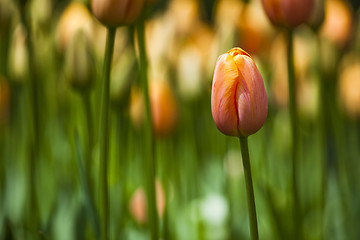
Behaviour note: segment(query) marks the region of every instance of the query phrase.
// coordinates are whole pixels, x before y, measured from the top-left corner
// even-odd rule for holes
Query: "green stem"
[[[248,207],[249,215],[250,226],[251,240],[255,240],[259,239],[256,212],[255,201],[253,187],[251,172],[251,168],[250,163],[248,145],[248,141],[247,137],[239,137],[241,149],[243,165],[244,169],[247,198]]]
[[[298,180],[297,174],[298,164],[298,147],[299,143],[298,130],[298,120],[296,104],[295,78],[293,58],[294,58],[293,47],[293,31],[289,29],[288,38],[288,46],[287,57],[288,71],[289,93],[289,107],[291,126],[291,130],[292,144],[291,148],[292,162],[292,178],[293,202],[294,239],[302,239],[302,227],[301,210],[299,200]]]
[[[100,185],[100,204],[102,223],[101,230],[102,238],[100,239],[107,240],[108,238],[109,212],[108,181],[107,176],[108,164],[109,142],[109,100],[110,74],[111,64],[113,53],[116,28],[108,28],[106,45],[104,61],[102,83],[101,109],[100,130],[99,137],[100,135],[100,179],[99,177]]]
[[[92,151],[93,153],[94,143],[93,122],[91,104],[90,92],[85,91],[87,92],[82,92],[80,93],[85,111],[86,122],[87,130],[87,135],[88,143],[85,159],[86,160],[85,165],[87,177],[90,183],[93,183],[91,176],[93,172]],[[90,184],[90,187],[94,185]]]
[[[319,81],[319,107],[318,105],[319,112],[318,121],[320,140],[320,150],[321,172],[322,170],[321,177],[321,189],[320,204],[321,210],[320,223],[322,239],[325,239],[325,202],[327,190],[327,146],[326,139],[327,135],[326,131],[327,125],[326,118],[327,114],[326,93],[326,82],[323,75],[322,71],[321,60],[321,40],[319,36],[317,36],[317,51],[318,49],[317,65]]]
[[[145,41],[145,33],[144,29],[145,25],[145,14],[143,13],[141,18],[138,23],[137,30],[138,35],[138,39],[141,74],[141,85],[145,100],[145,108],[146,112],[145,121],[145,153],[146,163],[145,171],[147,186],[147,200],[148,222],[150,226],[151,230],[151,240],[158,240],[159,236],[158,227],[158,220],[156,203],[155,184],[155,180],[156,164],[154,150],[154,142],[153,138],[151,113],[149,96],[148,85],[147,65],[147,61]]]
[[[20,13],[21,21],[27,33],[26,40],[26,44],[29,56],[28,67],[29,65],[29,80],[30,80],[28,84],[30,100],[29,102],[31,113],[32,120],[30,128],[32,130],[32,134],[29,134],[30,138],[30,145],[31,151],[29,165],[30,189],[30,203],[31,209],[29,223],[30,228],[36,231],[38,230],[39,218],[39,211],[38,200],[36,194],[36,177],[37,167],[39,163],[40,151],[39,147],[40,143],[39,120],[39,116],[38,92],[39,84],[38,84],[36,60],[35,56],[35,52],[33,46],[31,26],[27,20],[25,10],[25,6],[21,6]]]

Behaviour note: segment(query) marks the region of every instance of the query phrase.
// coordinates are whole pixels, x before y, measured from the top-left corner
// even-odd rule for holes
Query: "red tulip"
[[[129,24],[133,23],[138,17],[142,9],[144,4],[144,0],[92,0],[91,2],[92,10],[95,16],[99,21],[108,26],[115,27],[120,25]]]
[[[266,119],[268,110],[268,101],[262,77],[250,55],[240,48],[234,48],[229,51],[218,58],[214,72],[211,97],[211,105],[213,118],[218,129],[224,134],[234,136],[248,136],[258,131],[263,125]]]
[[[314,4],[314,0],[262,0],[262,4],[266,13],[270,20],[273,24],[278,25],[294,28],[299,25],[306,22],[310,16],[312,12]]]

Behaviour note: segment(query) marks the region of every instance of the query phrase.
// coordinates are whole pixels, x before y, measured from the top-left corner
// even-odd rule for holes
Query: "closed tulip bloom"
[[[160,80],[154,80],[150,82],[149,89],[150,101],[151,107],[152,121],[154,132],[157,137],[162,137],[171,134],[174,130],[176,126],[178,117],[178,109],[176,100],[172,90],[168,82]]]
[[[121,25],[130,24],[134,22],[138,17],[142,9],[144,4],[144,0],[92,0],[91,2],[92,10],[96,18],[105,25],[112,27],[115,27]]]
[[[213,118],[217,127],[223,134],[233,136],[248,136],[258,131],[263,125],[267,117],[268,107],[268,101],[262,77],[250,55],[240,48],[234,48],[229,51],[218,58],[215,69],[213,78],[211,98],[211,105]]]
[[[62,14],[59,21],[57,28],[57,43],[60,50],[65,50],[71,41],[78,31],[82,31],[89,36],[93,35],[92,34],[92,17],[90,13],[85,5],[79,2],[71,2],[66,8]]]
[[[308,19],[312,12],[314,4],[314,0],[261,0],[265,11],[271,22],[276,25],[284,26],[294,28],[301,24],[305,23]]]
[[[323,25],[322,25],[320,34],[327,39],[341,47],[345,46],[349,41],[353,32],[353,15],[351,7],[347,2],[338,0],[328,0],[325,4],[325,19]]]

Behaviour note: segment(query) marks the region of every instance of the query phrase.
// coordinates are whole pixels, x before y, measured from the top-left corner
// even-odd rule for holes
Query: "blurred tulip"
[[[261,0],[265,11],[271,22],[275,25],[283,26],[293,28],[297,27],[297,26],[306,22],[310,16],[312,12],[314,4],[314,0]]]
[[[27,78],[28,68],[28,60],[29,62],[28,50],[26,44],[26,33],[24,28],[20,25],[18,25],[15,30],[13,34],[11,43],[10,47],[8,64],[9,72],[10,76],[12,80],[18,83],[22,82]]]
[[[308,25],[312,28],[316,30],[318,30],[324,21],[325,9],[324,4],[325,6],[325,0],[315,0],[313,10],[309,19],[308,20]]]
[[[339,85],[340,100],[346,111],[350,116],[356,118],[360,118],[360,90],[359,92],[360,86],[360,59],[355,56],[351,55],[347,56],[342,65],[343,65],[340,75],[339,80],[340,80]]]
[[[233,0],[219,0],[216,7],[215,18],[215,24],[221,28],[224,27],[228,27],[232,28],[236,27],[237,24],[239,20],[239,16],[241,16],[241,14],[243,7],[244,7],[242,2],[241,1]]]
[[[5,122],[8,118],[9,114],[10,100],[10,90],[9,85],[7,81],[4,77],[0,75],[0,125]]]
[[[175,25],[175,29],[176,33],[178,36],[182,36],[190,33],[199,21],[199,5],[198,1],[192,0],[172,0],[169,5],[169,9],[168,13],[171,17],[171,18]]]
[[[219,57],[215,68],[212,87],[211,99],[212,115],[218,129],[224,134],[234,136],[248,136],[258,131],[263,125],[267,117],[268,109],[268,101],[262,77],[250,55],[239,48],[234,48]]]
[[[151,108],[153,129],[156,136],[165,136],[171,133],[174,129],[176,125],[178,116],[178,109],[175,97],[172,91],[168,82],[159,80],[154,80],[150,82],[149,91]]]
[[[89,35],[89,37],[92,33],[92,19],[91,15],[85,5],[81,3],[77,2],[73,2],[69,4],[62,14],[59,21],[57,28],[57,43],[60,50],[65,50],[72,38],[76,33],[76,32],[80,30]]]
[[[14,11],[13,7],[8,1],[0,0],[0,38],[6,37],[10,29],[11,21],[13,13],[14,15]],[[1,39],[0,41],[1,43]]]
[[[84,32],[78,31],[76,35],[72,39],[66,53],[65,68],[65,74],[67,79],[70,83],[74,89],[83,91],[89,89],[93,81],[96,76],[94,56],[92,46],[89,41]]]
[[[344,46],[348,42],[350,38],[352,33],[353,23],[353,15],[352,10],[350,5],[344,1],[336,0],[327,0],[325,7],[325,19],[321,29],[321,35],[326,38],[333,42],[339,46]]]
[[[239,19],[242,17],[243,3],[237,0],[222,0],[217,3],[215,14],[215,23],[217,35],[219,39],[219,48],[216,57],[221,52],[227,51],[230,48],[234,46],[234,41],[236,38],[236,30]]]
[[[121,25],[131,24],[137,19],[140,14],[144,4],[144,0],[91,0],[91,4],[94,15],[97,19],[105,25],[111,27],[115,27]]]
[[[252,1],[252,2],[244,6],[244,9],[242,13],[242,17],[238,19],[239,35],[239,46],[246,50],[251,54],[265,54],[270,47],[271,40],[272,30],[269,20],[261,8],[259,1]]]
[[[35,32],[37,30],[42,30],[46,28],[49,29],[50,26],[51,28],[52,21],[51,23],[51,18],[53,15],[52,9],[53,7],[52,5],[53,1],[45,0],[32,0],[31,3],[31,16]]]
[[[166,81],[160,80],[152,80],[149,84],[149,93],[151,109],[153,130],[156,137],[161,137],[165,136],[171,133],[174,129],[176,125],[178,116],[178,108],[175,97],[169,85]],[[130,102],[130,114],[132,122],[135,128],[139,128],[143,124],[144,118],[144,101],[143,96],[141,92],[137,87],[133,87],[131,91]]]
[[[146,196],[143,188],[139,187],[134,193],[130,201],[130,207],[129,205],[130,212],[131,214],[134,218],[139,224],[143,224],[146,223],[147,219],[147,215]],[[163,188],[161,183],[157,180],[156,181],[156,191],[157,211],[159,216],[162,217],[164,213],[165,209],[165,196]]]

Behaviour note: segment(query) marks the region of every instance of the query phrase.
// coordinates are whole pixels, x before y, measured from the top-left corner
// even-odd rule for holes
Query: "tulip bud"
[[[320,27],[324,21],[325,11],[325,6],[324,8],[325,2],[325,0],[315,0],[313,10],[309,19],[308,20],[308,24],[309,26],[317,31]]]
[[[178,109],[175,97],[169,85],[166,81],[152,80],[149,85],[149,93],[151,109],[152,121],[152,125],[154,133],[157,137],[162,137],[167,135],[171,133],[174,129],[176,125],[178,117]],[[139,128],[143,124],[144,118],[144,99],[141,91],[135,87],[133,87],[131,92],[130,99],[130,114],[132,122],[135,128]]]
[[[142,9],[144,4],[144,0],[92,0],[91,2],[92,10],[96,18],[105,25],[112,27],[115,27],[120,25],[129,24],[133,23],[138,17]]]
[[[327,0],[325,6],[325,19],[321,29],[321,35],[332,42],[333,42],[339,46],[344,46],[348,42],[350,38],[352,33],[353,23],[353,15],[352,10],[350,5],[343,1],[337,0]]]
[[[66,78],[75,89],[82,90],[88,89],[91,85],[92,81],[96,75],[95,70],[95,65],[94,58],[91,46],[85,34],[80,30],[73,38],[68,48],[66,53],[65,70]]]
[[[6,37],[8,34],[11,26],[11,22],[14,11],[11,5],[8,1],[4,1],[0,0],[0,38]]]
[[[356,55],[350,54],[346,56],[342,64],[340,73],[339,78],[339,90],[340,100],[344,109],[350,117],[358,119],[360,118],[360,90],[359,92],[360,84],[360,59]]]
[[[150,81],[149,91],[150,99],[151,106],[152,120],[154,132],[156,136],[164,136],[171,133],[174,129],[176,125],[178,113],[176,101],[173,93],[169,85],[166,81]]]
[[[91,15],[85,5],[81,3],[77,2],[72,2],[74,3],[69,4],[64,11],[61,16],[57,28],[57,43],[60,50],[65,50],[68,45],[73,37],[78,31],[82,31],[91,36],[92,30],[92,20]]]
[[[146,213],[147,215],[146,196],[144,190],[140,186],[134,193],[130,201],[130,206],[129,206],[131,214],[138,223],[142,224],[146,223],[147,219]],[[162,217],[165,209],[165,196],[163,188],[161,184],[157,179],[156,181],[156,193],[157,211],[160,217]]]
[[[26,40],[27,36],[25,30],[21,25],[17,26],[13,34],[11,43],[9,51],[9,56],[8,65],[10,76],[13,81],[17,83],[19,83],[23,82],[27,75],[28,71],[28,63],[29,59],[28,54],[28,50],[26,44]]]
[[[213,119],[218,129],[224,134],[232,136],[248,136],[258,131],[263,125],[267,117],[268,107],[268,101],[262,77],[250,55],[239,48],[234,48],[219,57],[216,64],[213,78],[211,98],[211,104]]]
[[[273,24],[287,27],[294,28],[301,24],[306,22],[310,16],[313,10],[314,0],[262,0],[262,4],[266,13],[270,20]]]

